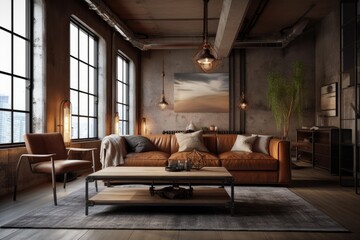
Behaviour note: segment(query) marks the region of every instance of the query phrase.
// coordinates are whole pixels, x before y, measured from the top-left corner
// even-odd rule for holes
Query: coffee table
[[[89,206],[100,205],[127,205],[150,206],[224,206],[230,208],[230,212],[233,216],[235,206],[234,201],[234,177],[223,167],[205,167],[200,170],[183,171],[175,172],[167,172],[164,167],[124,167],[109,167],[91,174],[86,177],[85,190],[85,214],[88,215],[88,210]],[[153,194],[154,188],[156,184],[188,184],[193,189],[191,198],[187,199],[166,199]],[[89,183],[97,180],[110,181],[124,181],[135,184],[141,181],[151,184],[150,188],[140,187],[131,187],[127,188],[119,187],[108,187],[89,198]],[[224,188],[225,185],[231,185],[231,190],[230,197]],[[221,186],[219,187],[206,187],[198,185],[205,183],[210,185]]]

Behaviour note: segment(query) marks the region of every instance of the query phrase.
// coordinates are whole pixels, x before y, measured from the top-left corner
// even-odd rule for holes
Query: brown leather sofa
[[[202,152],[204,155],[205,166],[223,166],[234,176],[236,184],[259,185],[282,185],[286,186],[290,184],[291,179],[290,158],[290,143],[276,138],[271,138],[269,145],[269,154],[254,152],[234,152],[230,151],[236,140],[237,134],[208,134],[210,135],[203,135],[204,144],[210,152]],[[168,161],[175,160],[185,160],[190,152],[178,152],[179,146],[175,135],[145,135],[156,147],[157,151],[137,152],[131,152],[127,146],[123,136],[119,142],[124,166],[168,166]]]

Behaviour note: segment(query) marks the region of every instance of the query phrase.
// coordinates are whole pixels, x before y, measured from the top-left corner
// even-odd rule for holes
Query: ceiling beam
[[[247,11],[249,4],[250,0],[224,0],[220,16],[220,18],[216,35],[214,46],[217,52],[219,58],[223,58],[228,56],[238,35],[240,28]]]

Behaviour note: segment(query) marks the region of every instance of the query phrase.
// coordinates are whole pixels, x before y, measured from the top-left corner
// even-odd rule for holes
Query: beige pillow
[[[195,149],[199,151],[206,152],[208,152],[208,150],[204,144],[203,142],[202,131],[196,131],[198,132],[188,133],[175,133],[176,138],[179,145],[179,152],[192,151]]]
[[[257,137],[253,145],[252,151],[262,153],[266,154],[269,154],[269,143],[271,139],[274,136],[266,135],[257,135],[253,134],[252,136],[257,136]]]
[[[258,136],[253,136],[237,135],[236,141],[235,142],[231,150],[232,151],[237,151],[252,152],[252,146],[255,141],[257,137]]]

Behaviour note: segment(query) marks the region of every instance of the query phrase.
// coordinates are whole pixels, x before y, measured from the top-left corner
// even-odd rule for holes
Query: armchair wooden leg
[[[93,167],[92,165],[93,169],[93,172],[97,172],[96,171],[95,163],[94,150],[90,151],[92,152],[92,161]],[[95,187],[97,193],[98,191],[98,187],[97,180],[95,180]]]
[[[66,186],[67,178],[67,173],[64,173],[64,178],[63,187],[65,190]]]
[[[22,158],[26,156],[22,155],[21,155],[19,159],[18,160],[18,161],[15,174],[14,179],[14,188],[13,197],[13,201],[16,201],[17,187],[18,178],[20,166],[21,164]]]
[[[57,205],[57,201],[56,186],[56,178],[54,161],[52,157],[51,156],[52,168],[52,179],[53,195],[54,203],[55,207]]]

